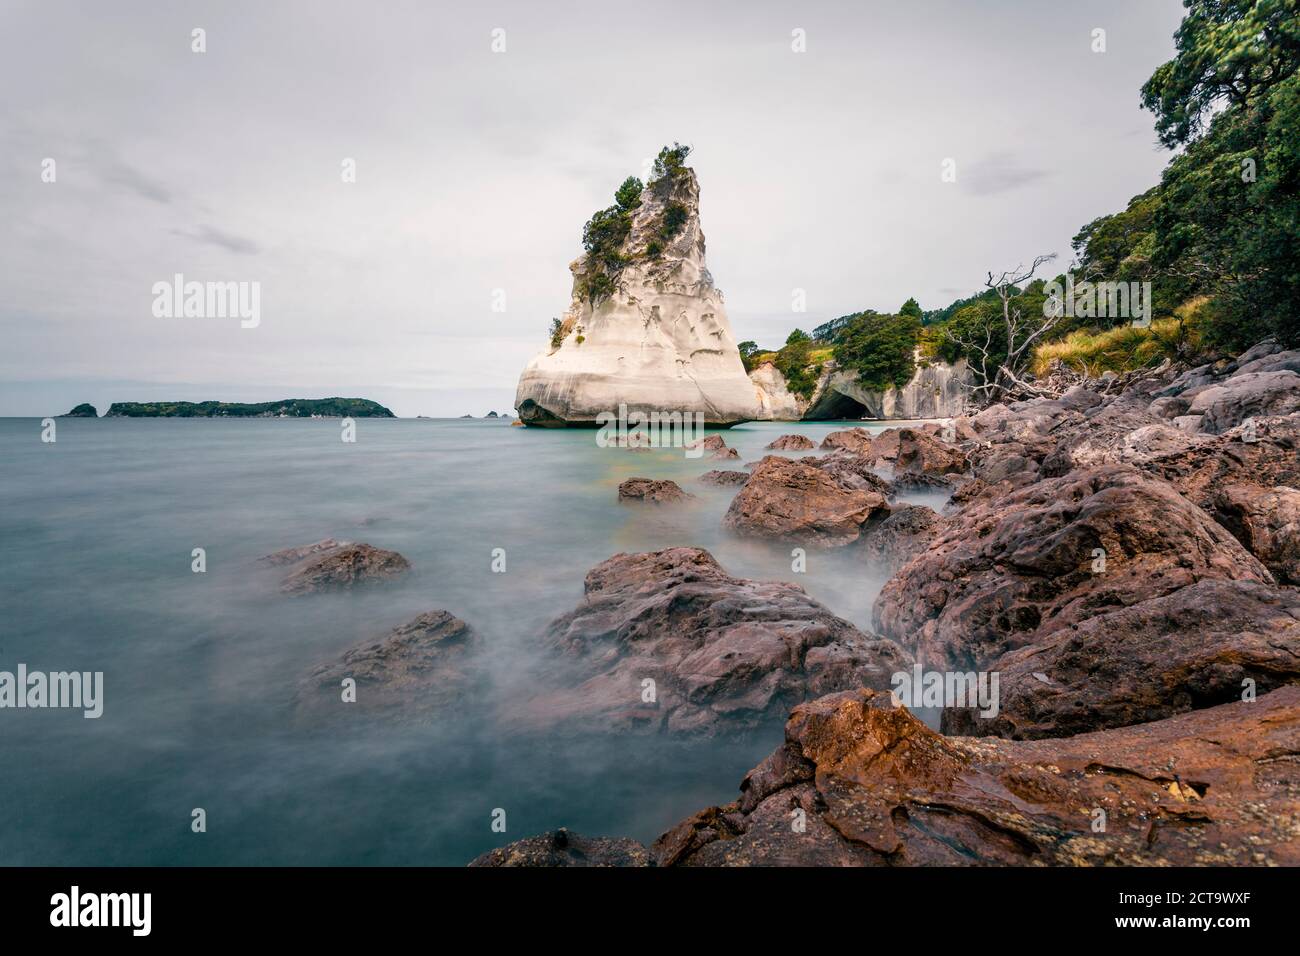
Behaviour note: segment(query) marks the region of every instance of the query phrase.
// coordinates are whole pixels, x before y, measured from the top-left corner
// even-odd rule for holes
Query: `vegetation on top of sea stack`
[[[291,399],[273,402],[255,403],[233,403],[210,401],[196,403],[186,402],[120,402],[111,404],[105,417],[255,417],[266,418],[295,417],[299,418],[322,417],[374,417],[391,418],[395,417],[389,409],[375,402],[366,399],[333,397],[322,399]]]
[[[69,411],[60,417],[68,418],[73,417],[99,417],[95,407],[88,403],[82,403],[77,405]]]
[[[644,185],[639,178],[628,176],[616,191],[614,204],[593,214],[583,228],[583,246],[585,253],[580,272],[576,273],[576,287],[580,298],[594,305],[613,291],[618,275],[637,256],[624,254],[622,247],[631,231],[633,215],[642,204],[643,191],[650,188],[663,195],[685,168],[684,163],[691,148],[674,142],[673,147],[663,146],[654,163],[650,183]],[[658,227],[643,254],[645,258],[654,259],[661,255],[664,245],[680,231],[689,215],[683,204],[669,199]],[[551,340],[555,343],[555,329]]]

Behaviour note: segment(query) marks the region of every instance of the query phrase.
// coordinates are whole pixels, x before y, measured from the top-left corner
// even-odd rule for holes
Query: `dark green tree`
[[[860,384],[869,389],[883,390],[891,386],[901,388],[911,380],[916,371],[915,352],[920,339],[922,324],[918,306],[915,314],[882,315],[876,314],[864,315],[848,325],[841,333],[834,350],[835,361],[842,368],[856,370]],[[909,300],[909,304],[916,305],[915,300]]]

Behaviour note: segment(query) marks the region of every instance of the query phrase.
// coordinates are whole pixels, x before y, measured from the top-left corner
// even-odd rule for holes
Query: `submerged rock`
[[[294,595],[349,588],[359,585],[390,579],[407,571],[410,565],[406,558],[396,552],[377,548],[365,543],[347,543],[327,539],[310,545],[284,550],[264,557],[262,561],[275,565],[295,565],[280,585],[280,592]]]
[[[626,262],[606,294],[591,296],[581,279],[590,266],[586,253],[570,266],[574,279],[571,304],[562,321],[560,342],[532,359],[521,375],[515,400],[519,416],[526,424],[548,426],[595,425],[601,413],[616,413],[622,405],[632,412],[701,413],[709,426],[728,426],[758,416],[757,394],[743,367],[720,294],[705,264],[705,244],[699,218],[699,185],[693,170],[684,167],[648,184],[631,216],[631,228],[617,252]],[[670,237],[664,238],[669,212],[680,223]]]
[[[904,505],[896,508],[889,516],[869,530],[864,539],[864,553],[869,565],[882,570],[891,575],[924,550],[939,536],[940,517],[929,507]]]
[[[615,731],[635,729],[706,735],[749,730],[780,717],[796,702],[834,690],[863,686],[888,687],[891,674],[910,666],[910,659],[895,643],[867,635],[835,615],[792,583],[750,581],[729,576],[706,550],[675,548],[651,553],[616,555],[594,568],[586,577],[583,601],[576,609],[550,623],[541,640],[551,659],[537,685],[546,689],[522,706],[515,718],[529,727],[571,727]]]
[[[425,715],[459,703],[482,690],[486,677],[476,657],[483,643],[470,626],[443,609],[424,613],[389,632],[384,638],[348,650],[337,660],[319,665],[302,681],[297,702],[301,715],[336,716],[349,713],[351,707],[363,712],[382,712],[410,717]],[[354,703],[342,703],[341,683],[346,677],[356,680],[356,698]]]
[[[749,472],[734,470],[712,470],[700,476],[699,481],[704,483],[722,486],[732,486],[743,485],[750,477]]]

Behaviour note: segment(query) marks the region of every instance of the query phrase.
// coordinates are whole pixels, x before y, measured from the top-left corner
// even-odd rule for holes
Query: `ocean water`
[[[866,629],[883,578],[855,552],[809,552],[807,573],[792,574],[789,547],[737,539],[720,526],[734,489],[700,485],[698,474],[755,461],[775,436],[796,431],[815,440],[850,423],[752,423],[723,432],[742,460],[687,459],[679,448],[636,451],[596,447],[595,432],[523,429],[498,420],[357,420],[357,442],[343,443],[338,420],[61,419],[55,443],[43,443],[38,419],[0,419],[0,669],[104,671],[104,716],[91,720],[72,710],[0,710],[0,864],[78,865],[325,864],[461,865],[496,845],[561,826],[589,835],[627,835],[646,841],[701,807],[734,799],[741,776],[781,741],[780,721],[743,739],[679,740],[646,737],[520,738],[496,724],[489,702],[476,702],[426,723],[360,719],[304,726],[290,706],[299,681],[314,666],[427,610],[446,608],[484,635],[495,684],[506,693],[529,694],[541,628],[579,602],[585,572],[612,554],[681,545],[706,547],[733,575],[796,581],[840,615]],[[275,590],[282,571],[256,562],[263,554],[329,537],[366,542],[405,554],[413,569],[392,585],[291,599]],[[675,479],[699,499],[663,509],[618,505],[616,486],[633,476]],[[207,572],[191,572],[191,551],[206,549]],[[491,572],[494,548],[506,549],[506,573]],[[206,811],[206,833],[190,830],[195,807]],[[491,828],[496,809],[506,810],[506,833]]]

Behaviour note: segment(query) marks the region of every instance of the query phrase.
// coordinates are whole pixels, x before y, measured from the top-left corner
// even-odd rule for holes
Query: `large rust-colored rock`
[[[1163,595],[1204,579],[1257,581],[1272,584],[1271,574],[1222,527],[1169,486],[1125,465],[1110,465],[1040,482],[1004,496],[980,495],[943,523],[941,536],[886,583],[873,609],[876,630],[915,651],[927,667],[965,671],[988,669],[1006,652],[1037,643],[1057,631],[1107,611]]]
[[[913,473],[931,475],[961,474],[967,471],[969,465],[966,453],[956,446],[939,440],[922,430],[909,428],[899,430],[899,448],[895,460],[896,473]]]
[[[443,609],[422,614],[392,630],[381,639],[348,650],[338,659],[315,667],[299,687],[297,703],[300,714],[319,716],[349,714],[355,709],[362,712],[383,712],[394,716],[422,717],[458,704],[483,689],[486,675],[477,656],[483,643],[470,626]],[[343,703],[341,681],[347,677],[356,681],[356,701]]]
[[[842,450],[860,454],[871,454],[873,447],[873,439],[871,435],[865,428],[856,427],[848,429],[830,432],[823,438],[820,448],[828,450]]]
[[[1000,678],[999,713],[990,719],[964,708],[943,711],[943,729],[949,733],[1004,736],[1027,739],[1069,735],[1163,719],[1188,711],[1241,699],[1247,687],[1260,694],[1300,680],[1300,591],[1245,581],[1204,580],[1165,595],[1088,618],[1056,632],[1039,643],[1003,655],[994,667]]]
[[[272,564],[296,564],[280,584],[280,591],[285,594],[298,595],[334,590],[345,590],[356,586],[380,582],[404,574],[411,567],[406,558],[397,552],[381,549],[365,543],[341,543],[328,540],[267,555],[264,560]]]
[[[740,801],[704,810],[667,831],[651,848],[658,865],[722,866],[771,865],[1300,865],[1300,687],[1291,686],[1247,703],[1228,704],[1141,726],[1041,741],[941,737],[881,693],[850,691],[797,706],[786,727],[786,744],[742,780]]]
[[[740,534],[786,540],[798,544],[828,547],[844,546],[858,539],[869,521],[888,513],[885,496],[879,492],[846,487],[825,471],[813,465],[781,456],[767,456],[755,467],[749,480],[737,493],[723,519],[724,526]]]
[[[745,580],[728,575],[707,551],[691,547],[613,556],[587,573],[583,603],[548,626],[540,642],[551,657],[536,685],[544,689],[514,716],[533,728],[569,725],[590,730],[647,730],[704,735],[747,730],[781,718],[795,702],[835,690],[861,686],[888,687],[891,673],[910,667],[910,658],[893,642],[866,635],[790,583]]]

